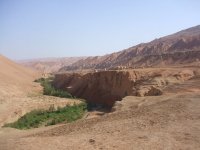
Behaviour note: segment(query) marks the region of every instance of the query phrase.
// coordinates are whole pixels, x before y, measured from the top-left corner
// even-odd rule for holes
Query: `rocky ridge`
[[[132,68],[149,67],[162,66],[160,67],[171,65],[186,65],[191,64],[196,66],[200,65],[200,25],[199,25],[176,33],[162,38],[156,39],[148,43],[143,43],[129,48],[118,52],[102,56],[91,57],[85,58],[87,59],[82,59],[76,62],[71,65],[60,68],[60,72],[83,69],[101,69]]]

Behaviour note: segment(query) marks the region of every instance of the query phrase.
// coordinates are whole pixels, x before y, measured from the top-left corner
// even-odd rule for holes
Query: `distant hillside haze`
[[[45,74],[46,73],[52,73],[56,72],[61,68],[65,66],[71,65],[72,64],[76,62],[81,59],[83,59],[86,57],[65,57],[61,58],[43,58],[33,59],[21,60],[17,62],[23,65],[31,68],[41,72]]]
[[[155,67],[173,65],[184,65],[190,64],[195,65],[199,65],[200,55],[200,25],[178,32],[174,34],[163,37],[152,41],[148,43],[143,43],[129,48],[118,52],[102,56],[90,57],[82,59],[70,65],[62,67],[59,71],[61,72],[73,70],[86,69],[110,69],[123,67],[128,68],[151,67]]]

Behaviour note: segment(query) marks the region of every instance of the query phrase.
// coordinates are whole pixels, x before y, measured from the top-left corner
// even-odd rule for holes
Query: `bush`
[[[33,81],[36,82],[40,83],[45,81],[45,78],[40,78]]]
[[[41,84],[42,87],[43,85],[43,94],[46,95],[54,96],[64,98],[73,98],[73,96],[69,93],[60,89],[55,89],[52,85],[51,83],[53,79],[52,77],[48,78],[41,78],[34,81],[37,82]]]
[[[34,110],[28,113],[23,116],[17,121],[13,123],[5,124],[4,127],[11,127],[19,129],[25,129],[36,128],[43,125],[45,126],[54,125],[63,122],[68,121],[66,122],[71,122],[76,120],[82,118],[82,117],[86,111],[87,107],[86,103],[81,103],[81,104],[70,106],[66,106],[62,108],[60,106],[56,111],[54,107],[55,106],[50,106],[49,110]]]

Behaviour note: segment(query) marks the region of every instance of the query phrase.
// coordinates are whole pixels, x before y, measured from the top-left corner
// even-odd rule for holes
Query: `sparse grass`
[[[46,95],[54,96],[64,98],[73,98],[73,96],[69,93],[65,91],[59,89],[55,89],[52,85],[52,78],[41,78],[34,81],[37,82],[41,84],[42,87],[43,85],[43,94]]]
[[[50,110],[34,110],[26,114],[19,119],[15,122],[13,123],[5,124],[4,127],[11,127],[19,129],[24,129],[37,128],[41,126],[45,126],[54,125],[63,122],[71,122],[76,120],[82,118],[82,117],[86,111],[87,107],[86,103],[81,102],[83,103],[71,106],[66,106],[62,108],[58,107],[56,110],[52,105],[49,109]]]

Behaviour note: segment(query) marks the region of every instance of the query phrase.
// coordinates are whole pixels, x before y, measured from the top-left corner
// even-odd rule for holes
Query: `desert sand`
[[[15,150],[24,150],[28,149],[33,150],[42,150],[89,149],[147,149],[168,149],[172,150],[181,149],[199,149],[200,145],[200,78],[198,77],[179,84],[170,86],[164,90],[164,94],[160,96],[149,96],[145,97],[127,96],[123,100],[116,103],[112,112],[99,117],[84,119],[68,124],[57,125],[46,128],[34,129],[23,131],[21,131],[14,129],[5,128],[1,129],[0,140],[1,149],[6,150],[12,149]]]

